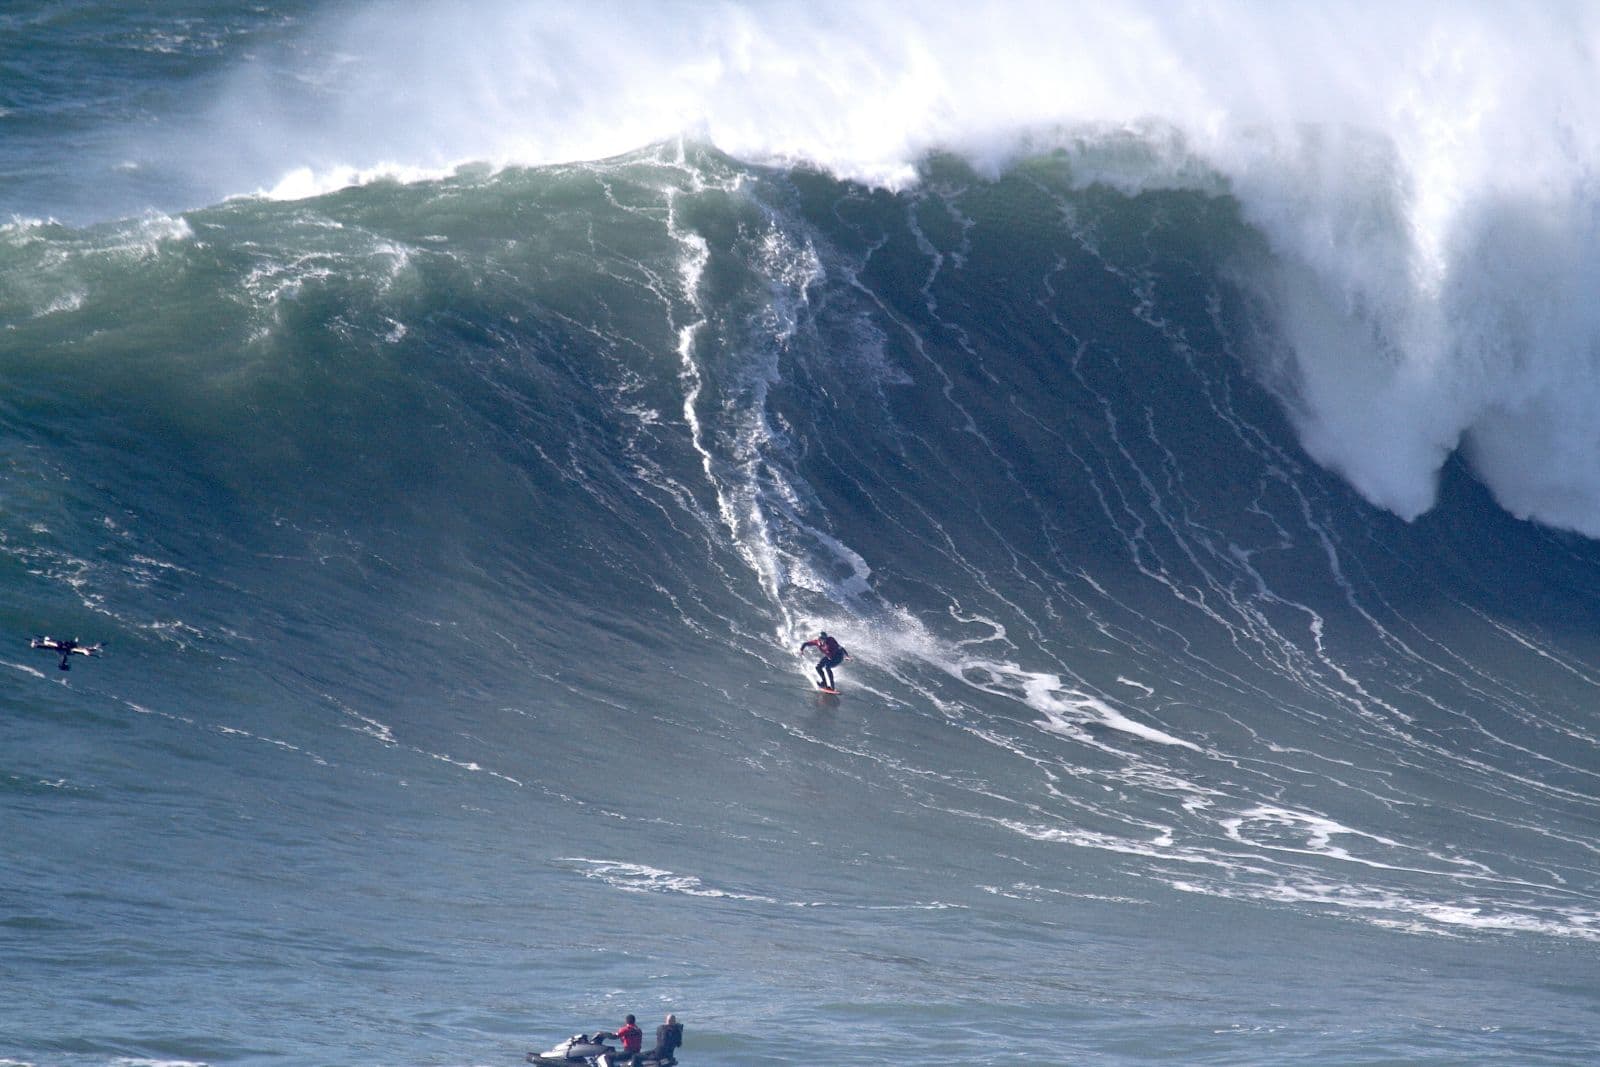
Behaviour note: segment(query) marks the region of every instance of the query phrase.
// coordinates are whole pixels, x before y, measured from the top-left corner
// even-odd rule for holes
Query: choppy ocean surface
[[[848,4],[168,3],[57,0],[0,12],[0,1064],[510,1065],[574,1032],[681,1016],[684,1064],[1565,1065],[1600,1061],[1600,364],[1600,184],[1600,17],[1591,7],[1466,5],[1039,5],[882,7]],[[822,627],[850,649],[837,700],[817,693],[798,645]],[[36,633],[107,643],[65,673],[27,642]]]

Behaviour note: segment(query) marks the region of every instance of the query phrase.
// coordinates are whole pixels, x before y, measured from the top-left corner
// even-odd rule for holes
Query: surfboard
[[[837,696],[841,695],[841,691],[839,689],[817,686],[816,691],[823,694]]]

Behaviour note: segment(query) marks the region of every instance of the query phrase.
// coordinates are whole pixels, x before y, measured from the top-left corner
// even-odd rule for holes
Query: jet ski
[[[605,1042],[616,1038],[615,1033],[601,1031],[591,1034],[576,1034],[555,1045],[552,1049],[541,1053],[529,1052],[526,1058],[528,1063],[544,1065],[561,1065],[565,1067],[628,1067],[634,1057]],[[646,1067],[673,1067],[677,1062],[674,1056],[658,1061],[649,1051],[641,1054],[641,1063]]]
[[[574,1067],[578,1065],[598,1065],[601,1057],[612,1054],[620,1054],[620,1050],[604,1042],[615,1038],[615,1034],[603,1030],[592,1034],[576,1034],[559,1043],[548,1051],[541,1053],[530,1052],[527,1056],[528,1063],[549,1065],[558,1064]]]
[[[47,636],[31,638],[30,647],[34,649],[44,649],[60,654],[59,669],[63,671],[70,670],[70,657],[73,653],[88,656],[98,656],[102,650],[102,644],[84,644],[76,639],[58,639]]]

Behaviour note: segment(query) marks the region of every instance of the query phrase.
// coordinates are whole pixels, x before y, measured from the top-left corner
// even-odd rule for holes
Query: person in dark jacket
[[[819,679],[817,683],[820,688],[831,690],[835,689],[833,669],[849,657],[845,649],[830,635],[823,631],[814,639],[802,643],[799,653],[803,654],[807,648],[815,647],[822,657],[815,668]]]
[[[670,1013],[665,1017],[665,1022],[656,1028],[656,1046],[647,1056],[662,1067],[675,1063],[675,1050],[682,1045],[683,1027],[677,1020],[675,1015]]]

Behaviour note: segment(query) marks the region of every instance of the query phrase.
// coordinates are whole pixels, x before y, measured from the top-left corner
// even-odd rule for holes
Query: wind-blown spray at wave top
[[[929,151],[956,151],[989,175],[1033,154],[1066,153],[1077,181],[1138,189],[1190,187],[1233,196],[1266,241],[1261,259],[1239,266],[1272,326],[1259,357],[1263,372],[1289,405],[1308,450],[1374,502],[1410,519],[1432,507],[1439,468],[1460,447],[1503,506],[1519,516],[1600,535],[1598,317],[1589,294],[1598,275],[1597,187],[1600,12],[1583,5],[1404,4],[1284,5],[1061,4],[923,5],[911,16],[881,5],[806,3],[615,5],[378,5],[324,21],[308,43],[234,73],[193,145],[175,150],[189,187],[216,196],[257,189],[292,198],[378,177],[425,177],[471,162],[526,166],[597,159],[687,135],[749,162],[808,164],[873,185],[906,186]]]

